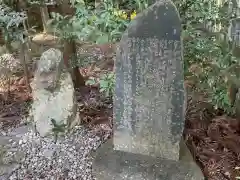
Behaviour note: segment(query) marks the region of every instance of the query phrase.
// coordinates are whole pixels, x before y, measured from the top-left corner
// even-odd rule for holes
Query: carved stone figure
[[[37,64],[37,69],[35,73],[34,79],[32,83],[33,96],[32,115],[35,122],[37,132],[42,136],[48,135],[52,130],[53,126],[52,124],[52,120],[55,120],[57,124],[65,124],[67,128],[71,128],[81,122],[77,111],[77,107],[75,93],[72,80],[70,75],[64,66],[63,61],[63,56],[61,50],[51,48],[43,53],[39,60]]]

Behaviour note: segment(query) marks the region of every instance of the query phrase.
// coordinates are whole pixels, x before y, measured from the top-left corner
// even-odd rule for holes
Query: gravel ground
[[[91,156],[91,152],[94,150],[109,137],[110,133],[106,133],[101,137],[96,135],[94,131],[90,131],[83,127],[78,127],[74,132],[64,137],[60,137],[56,145],[51,138],[46,138],[40,137],[36,135],[31,131],[25,134],[18,142],[17,149],[23,152],[21,163],[11,174],[11,176],[7,179],[12,180],[76,180],[93,180],[92,173],[92,163],[93,159]]]

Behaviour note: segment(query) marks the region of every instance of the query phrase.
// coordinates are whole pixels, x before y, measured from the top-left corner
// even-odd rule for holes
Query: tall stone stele
[[[52,133],[52,127],[53,129],[52,118],[58,125],[65,124],[66,130],[73,127],[79,123],[80,123],[80,119],[77,110],[76,98],[72,80],[70,75],[65,67],[63,63],[63,55],[61,51],[57,49],[51,48],[44,52],[40,58],[37,64],[37,69],[34,75],[34,79],[32,83],[33,95],[33,101],[31,114],[35,123],[37,132],[39,132],[41,136],[45,136]]]
[[[202,172],[193,159],[188,149],[182,139],[182,135],[185,122],[185,98],[183,68],[181,30],[180,18],[176,8],[170,0],[158,1],[136,17],[131,23],[122,38],[117,52],[116,63],[116,81],[114,103],[114,133],[113,138],[108,141],[97,150],[93,168],[97,180],[161,180],[200,180],[204,179]]]

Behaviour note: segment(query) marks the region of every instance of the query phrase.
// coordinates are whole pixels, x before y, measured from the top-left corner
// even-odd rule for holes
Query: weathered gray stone
[[[180,19],[175,6],[169,1],[158,1],[141,14],[136,17],[123,36],[117,53],[116,66],[116,93],[114,99],[114,121],[115,125],[114,140],[115,149],[143,154],[175,160],[179,160],[179,143],[182,135],[184,124],[184,85],[182,51],[182,44],[180,35],[181,31]]]
[[[160,158],[156,158],[145,155],[136,154],[128,152],[120,151],[113,150],[112,140],[110,140],[98,149],[96,158],[93,167],[94,171],[93,172],[97,179],[98,180],[159,180],[204,180],[201,170],[195,163],[182,162],[180,161],[178,162],[171,160]]]
[[[1,146],[5,146],[11,144],[11,139],[12,141],[11,137],[7,136],[0,136],[0,144]]]
[[[21,126],[16,128],[11,131],[8,135],[9,136],[14,136],[18,138],[20,138],[24,136],[25,134],[31,130],[32,130],[33,127],[29,125],[23,125]]]
[[[29,125],[24,125],[16,128],[15,128],[9,132],[5,135],[1,135],[0,138],[0,152],[2,149],[2,147],[6,147],[8,149],[10,147],[14,147],[14,144],[17,145],[19,140],[27,133],[33,128]]]
[[[29,126],[22,126],[15,129],[9,133],[8,134],[7,136],[0,136],[0,180],[4,180],[8,179],[15,170],[20,167],[20,164],[25,155],[23,151],[19,150],[18,145],[19,147],[19,142],[20,138],[24,136],[28,131]]]
[[[45,148],[44,150],[43,148],[43,156],[45,156],[47,158],[51,159],[54,155],[57,149],[59,149],[55,144],[51,144],[50,146]]]
[[[13,172],[18,168],[19,168],[19,165],[17,164],[12,164],[10,165],[1,165],[0,167],[0,180],[1,180],[1,177],[2,178],[6,178],[7,179],[2,179],[2,180],[4,180],[8,179],[8,178],[11,174]]]
[[[80,123],[80,118],[77,112],[77,107],[75,93],[72,80],[70,75],[64,66],[63,61],[63,56],[60,50],[55,49],[51,48],[43,53],[38,63],[37,68],[32,86],[33,92],[33,97],[34,101],[32,107],[32,114],[33,118],[36,123],[36,128],[41,136],[45,136],[51,133],[53,128],[52,124],[51,119],[55,120],[57,124],[64,124],[70,128],[74,126],[78,123]]]
[[[179,15],[173,3],[169,0],[158,1],[136,17],[129,26],[121,41],[117,52],[115,68],[116,70],[116,83],[114,101],[114,130],[113,138],[96,151],[96,158],[93,165],[93,169],[94,174],[98,180],[121,180],[125,179],[152,180],[203,180],[204,177],[200,169],[193,159],[191,154],[182,138],[185,121],[186,99],[184,85],[181,32],[181,25]]]
[[[230,24],[228,30],[228,38],[230,39],[228,39],[230,43],[230,46],[233,51],[234,52],[232,52],[235,57],[240,57],[240,17],[236,18],[230,21]]]
[[[235,41],[236,45],[239,46],[240,46],[240,18],[235,18],[237,19],[234,19],[230,21],[230,25],[228,31],[229,29],[228,35],[229,39],[231,42]]]

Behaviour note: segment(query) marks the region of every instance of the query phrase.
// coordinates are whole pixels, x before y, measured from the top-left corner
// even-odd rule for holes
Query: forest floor
[[[216,112],[203,103],[198,103],[198,105],[189,103],[186,119],[185,137],[187,144],[200,167],[201,167],[207,180],[235,180],[237,176],[240,176],[240,121]],[[101,134],[102,128],[111,129],[112,127],[112,100],[103,97],[103,96],[99,91],[99,86],[86,86],[77,96],[80,109],[80,114],[86,125],[91,128],[96,127],[100,124],[105,124],[99,128],[97,132]],[[15,127],[20,123],[23,116],[27,116],[32,99],[31,94],[28,92],[26,84],[24,82],[23,77],[19,77],[12,85],[12,90],[9,97],[0,94],[0,120],[1,128],[5,130]],[[99,71],[97,73],[89,72],[97,78],[101,74]],[[112,64],[111,67],[105,68],[104,73],[107,68],[110,72],[113,68]],[[86,72],[86,68],[81,68],[79,72]]]

